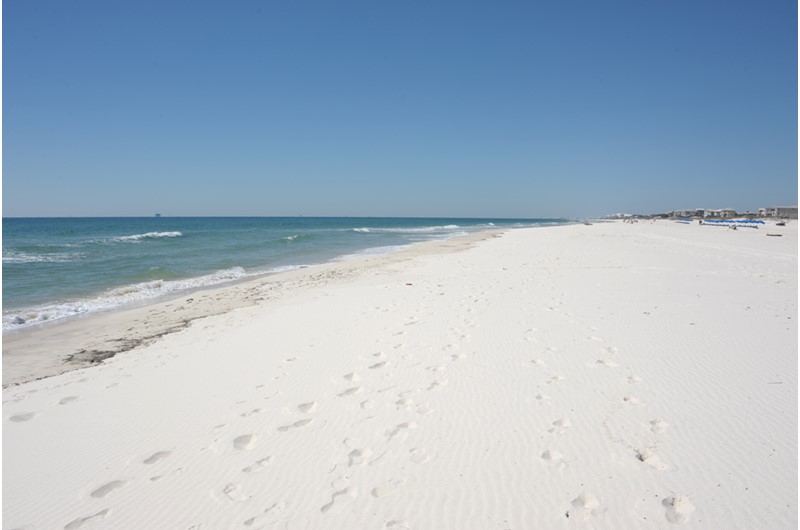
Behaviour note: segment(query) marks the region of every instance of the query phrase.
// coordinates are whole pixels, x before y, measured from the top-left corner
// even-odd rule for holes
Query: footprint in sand
[[[446,386],[449,382],[448,379],[439,379],[431,383],[427,390],[430,391],[440,387]]]
[[[337,498],[344,497],[346,498],[341,500],[343,501],[348,499],[351,500],[356,498],[358,493],[358,488],[350,486],[342,489],[335,492],[331,495],[331,499],[329,503],[321,507],[320,512],[325,513],[334,507],[337,502]]]
[[[403,520],[393,520],[386,523],[385,528],[392,530],[409,530],[411,528],[407,522]]]
[[[535,400],[536,399],[538,403],[543,404],[550,401],[551,400],[550,396],[546,394],[540,393],[535,396]]]
[[[372,451],[368,448],[364,448],[360,449],[353,449],[348,455],[348,465],[352,467],[353,466],[360,466],[366,463],[368,458],[372,455]]]
[[[431,414],[433,410],[430,406],[426,405],[421,405],[417,407],[416,412],[418,414],[424,416]]]
[[[556,450],[550,449],[546,449],[540,456],[542,460],[549,464],[559,464],[563,463],[564,458],[563,454]]]
[[[384,483],[375,487],[371,490],[371,495],[376,498],[384,497],[390,495],[396,491],[405,481],[401,479],[392,479]]]
[[[385,433],[388,438],[391,439],[400,434],[405,434],[408,430],[412,430],[417,428],[416,422],[412,421],[399,424],[392,429],[386,431]]]
[[[262,513],[247,520],[243,524],[249,527],[257,524],[260,525],[275,522],[275,518],[281,515],[285,511],[286,504],[282,502],[272,504],[269,508],[266,508]]]
[[[654,433],[658,434],[664,432],[670,425],[664,420],[659,418],[650,421],[650,430]]]
[[[314,413],[318,409],[318,405],[316,401],[311,401],[311,402],[299,404],[297,407],[301,412],[306,413]]]
[[[368,367],[369,369],[373,370],[382,368],[389,364],[389,361],[383,361],[374,364]]]
[[[355,372],[354,372],[343,375],[342,377],[347,380],[351,382],[357,382],[361,380],[360,376]]]
[[[549,431],[547,432],[560,434],[564,432],[571,427],[571,421],[566,418],[562,418],[552,422],[553,427],[547,430]]]
[[[666,519],[671,523],[676,524],[682,524],[688,521],[691,515],[695,511],[695,507],[687,496],[681,496],[668,497],[662,500],[662,505],[666,508],[665,515]]]
[[[90,496],[94,498],[103,498],[125,485],[127,481],[121,480],[116,480],[105,484],[91,492]]]
[[[92,515],[85,517],[78,518],[72,521],[64,526],[64,530],[75,530],[85,525],[85,524],[93,522],[93,520],[98,519],[103,519],[110,513],[110,509],[105,509]]]
[[[636,375],[629,375],[627,378],[627,382],[630,384],[637,384],[641,382],[642,382],[642,378]]]
[[[564,381],[566,377],[560,376],[553,376],[545,383],[550,384],[557,384]]]
[[[597,365],[606,367],[610,368],[614,368],[619,367],[619,364],[614,361],[610,359],[601,359],[596,361]]]
[[[338,394],[338,397],[343,397],[356,395],[362,392],[363,388],[361,387],[351,387]]]
[[[154,453],[149,457],[144,460],[143,463],[149,465],[154,464],[171,455],[173,453],[170,451],[161,451]]]
[[[626,403],[633,405],[639,405],[642,403],[641,402],[636,396],[632,395],[627,395],[623,397],[623,401]]]
[[[288,425],[282,426],[277,429],[280,432],[286,432],[290,430],[303,427],[313,422],[313,419],[306,419],[300,420]]]
[[[223,500],[227,500],[237,502],[244,500],[245,498],[244,494],[242,493],[242,489],[241,485],[233,483],[228,483],[222,487],[221,491],[221,495],[215,495]]]
[[[600,515],[606,511],[597,497],[590,493],[583,493],[571,501],[571,508],[564,514],[568,518],[583,521]]]
[[[409,450],[410,456],[410,460],[414,463],[419,464],[423,464],[428,462],[434,458],[433,453],[424,448],[413,448]]]
[[[267,466],[271,464],[272,460],[272,456],[269,456],[256,461],[254,464],[242,469],[243,472],[248,473],[255,473],[264,470]]]
[[[544,367],[547,365],[546,364],[543,360],[539,359],[534,359],[530,361],[532,362],[533,366],[540,367]]]
[[[408,398],[399,398],[395,403],[398,407],[399,408],[406,408],[406,409],[412,406],[413,406],[414,402],[412,399]]]
[[[637,451],[635,455],[638,460],[659,471],[667,471],[672,469],[671,466],[663,462],[657,454],[651,448],[644,448]]]
[[[30,412],[28,413],[24,413],[15,415],[10,417],[9,420],[13,422],[26,422],[31,420],[41,415],[41,413],[37,412]]]
[[[236,437],[233,441],[233,447],[238,450],[251,450],[255,445],[257,437],[253,434],[247,434]]]
[[[79,397],[77,396],[69,396],[61,399],[58,403],[59,405],[63,405],[74,402],[75,401],[79,399]]]
[[[466,358],[466,355],[462,353],[458,353],[456,354],[452,354],[451,357],[451,361],[453,361],[453,362],[462,360]]]
[[[603,339],[599,337],[595,336],[591,336],[587,337],[587,340],[595,342],[603,342]]]

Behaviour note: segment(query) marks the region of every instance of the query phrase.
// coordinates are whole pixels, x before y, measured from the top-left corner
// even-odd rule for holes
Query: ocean
[[[447,238],[493,228],[543,226],[571,223],[562,219],[345,218],[207,217],[165,217],[127,218],[3,218],[2,265],[3,331],[15,329],[60,319],[152,300],[183,291],[334,260],[348,259],[362,255],[387,253],[417,242]]]

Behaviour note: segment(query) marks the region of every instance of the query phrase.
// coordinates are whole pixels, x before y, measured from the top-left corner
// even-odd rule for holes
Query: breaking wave
[[[129,303],[156,298],[172,292],[215,285],[245,277],[249,275],[242,267],[233,267],[207,275],[179,280],[154,280],[129,285],[108,290],[94,298],[82,299],[61,303],[41,306],[12,312],[3,316],[3,330],[15,329],[67,317],[93,312],[116,308]]]
[[[462,227],[452,224],[451,225],[420,227],[393,227],[389,228],[367,227],[353,228],[352,231],[362,233],[410,233],[408,234],[421,233],[444,232],[460,229]]]
[[[139,241],[147,239],[172,238],[182,237],[183,233],[179,231],[171,231],[169,232],[151,232],[126,236],[115,237],[110,240],[114,241]]]
[[[40,254],[33,254],[21,251],[11,250],[3,252],[2,261],[8,264],[17,263],[15,264],[34,263],[60,263],[76,261],[82,257],[82,253],[62,253]]]

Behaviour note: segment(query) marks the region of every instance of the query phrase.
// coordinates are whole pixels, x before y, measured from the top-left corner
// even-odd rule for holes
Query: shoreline
[[[382,254],[419,242],[442,239],[484,230],[514,227],[518,224],[540,226],[569,223],[563,219],[544,220],[389,218],[376,219],[332,218],[319,221],[249,218],[239,222],[226,218],[219,224],[212,218],[186,218],[167,225],[147,223],[153,218],[139,218],[140,224],[118,223],[113,226],[77,226],[87,235],[60,238],[51,223],[44,226],[46,240],[26,239],[28,232],[36,233],[37,225],[29,223],[7,229],[19,232],[15,242],[8,241],[4,255],[4,270],[14,280],[3,308],[3,333],[82,315],[150,303],[201,288],[208,288],[317,264],[366,255]],[[109,270],[129,262],[124,273],[117,275]],[[117,264],[110,267],[105,263],[109,258]]]
[[[336,259],[277,272],[267,272],[214,285],[202,286],[107,310],[83,314],[3,332],[3,388],[41,379],[100,363],[119,354],[153,342],[164,336],[184,329],[196,320],[282,297],[293,289],[303,289],[326,284],[326,279],[316,277],[320,274],[341,278],[344,274],[356,277],[370,269],[383,267],[415,256],[463,250],[484,239],[498,235],[513,228],[483,230],[464,235],[410,244],[388,253],[358,256],[348,254],[346,259]]]

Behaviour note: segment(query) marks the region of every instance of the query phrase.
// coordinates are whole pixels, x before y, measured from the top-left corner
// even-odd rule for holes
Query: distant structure
[[[161,214],[159,213],[155,213],[155,217],[161,217]]]
[[[734,209],[730,208],[725,208],[721,209],[711,210],[706,210],[703,217],[710,218],[718,218],[722,219],[731,218],[735,217],[739,215]]]
[[[711,209],[701,208],[675,210],[662,213],[644,214],[616,213],[604,217],[608,219],[654,219],[658,218],[667,219],[684,219],[688,218],[697,219],[723,219],[744,218],[753,219],[757,217],[764,218],[798,219],[798,206],[776,206],[768,208],[759,208],[757,214],[749,211],[741,213],[732,208]]]
[[[798,219],[798,206],[774,206],[776,207],[764,208],[759,208],[759,217],[785,218],[788,219]]]
[[[692,217],[708,217],[709,212],[713,212],[716,210],[707,210],[703,208],[694,208],[696,209],[677,210],[666,212],[666,217],[677,217],[681,218]]]

